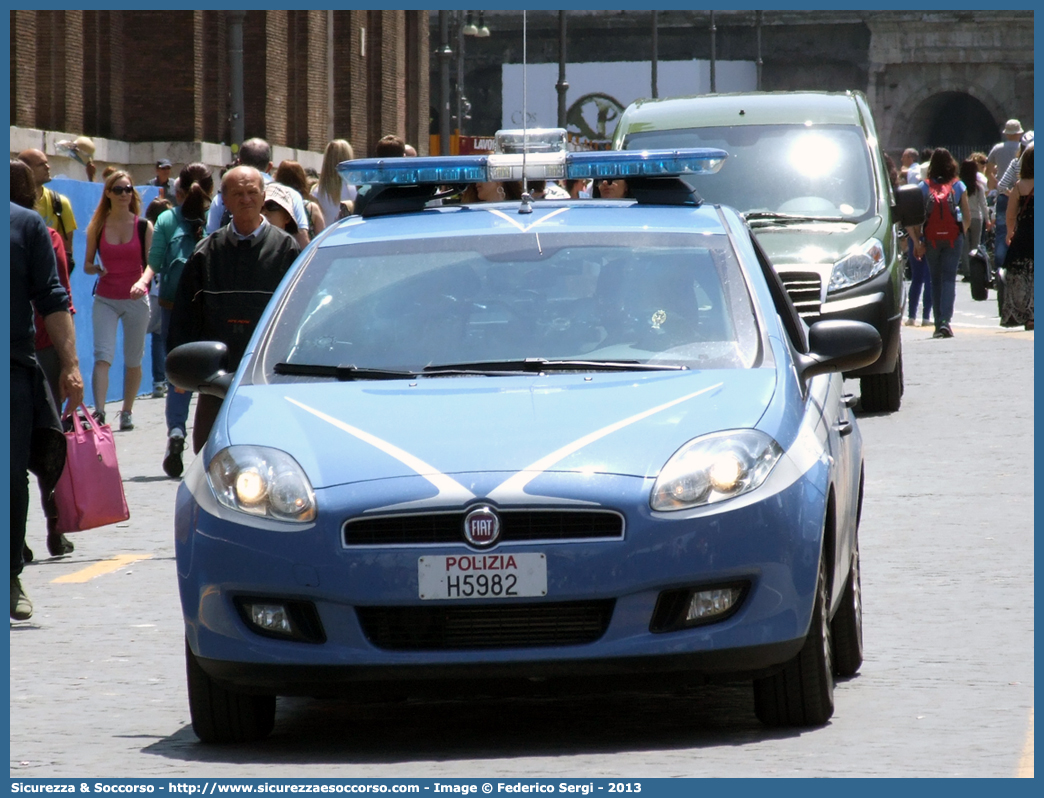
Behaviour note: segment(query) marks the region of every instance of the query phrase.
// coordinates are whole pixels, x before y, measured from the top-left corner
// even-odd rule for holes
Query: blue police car
[[[375,690],[525,690],[537,680],[566,680],[603,690],[643,681],[684,684],[716,677],[752,680],[757,716],[768,725],[820,726],[833,714],[833,677],[852,675],[863,661],[857,528],[864,484],[861,438],[839,373],[873,362],[881,352],[879,333],[858,321],[821,321],[807,328],[744,220],[730,208],[704,205],[679,176],[717,169],[728,154],[718,150],[568,153],[560,130],[501,136],[499,152],[488,156],[351,161],[340,166],[346,180],[364,186],[362,213],[331,226],[302,254],[272,299],[234,376],[225,372],[223,344],[196,341],[170,353],[167,370],[176,385],[225,398],[211,436],[178,491],[175,531],[193,729],[205,743],[261,739],[273,729],[277,695],[368,695]],[[452,199],[477,182],[547,179],[624,179],[628,198],[459,204]]]

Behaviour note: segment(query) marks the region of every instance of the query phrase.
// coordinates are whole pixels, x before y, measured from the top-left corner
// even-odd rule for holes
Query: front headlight
[[[883,245],[879,239],[871,239],[863,245],[856,248],[840,260],[834,264],[827,290],[830,293],[850,287],[870,279],[883,271],[886,266]]]
[[[287,453],[267,447],[240,445],[225,448],[212,459],[207,470],[208,482],[218,501],[230,509],[279,521],[304,522],[314,521],[316,514],[316,503],[312,486],[300,465]]]
[[[749,492],[763,483],[782,454],[781,448],[770,436],[757,430],[748,429],[719,432],[692,440],[672,455],[661,471],[653,487],[650,501],[651,509],[659,511],[670,511],[686,509],[717,502]]]

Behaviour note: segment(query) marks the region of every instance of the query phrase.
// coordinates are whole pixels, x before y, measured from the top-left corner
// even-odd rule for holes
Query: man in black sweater
[[[203,340],[221,341],[228,346],[230,372],[237,368],[257,324],[274,291],[301,250],[290,235],[267,222],[261,213],[265,194],[261,173],[252,167],[240,166],[226,172],[221,188],[224,205],[232,215],[231,222],[202,241],[186,264],[179,283],[172,312],[168,337],[168,351],[181,344]],[[193,429],[193,450],[198,453],[205,443],[221,404],[220,398],[199,394]]]
[[[53,398],[57,404],[66,398],[72,411],[83,400],[83,381],[79,370],[74,328],[69,309],[69,297],[58,279],[56,262],[49,235],[40,214],[10,202],[11,248],[10,265],[11,375],[10,398],[11,419],[10,470],[11,618],[22,621],[31,617],[33,607],[20,582],[29,496],[27,476],[36,431],[49,427],[60,429],[44,378],[35,358],[33,306],[39,311],[57,352],[60,365],[59,388],[63,396]],[[64,463],[64,442],[59,431],[60,454]]]

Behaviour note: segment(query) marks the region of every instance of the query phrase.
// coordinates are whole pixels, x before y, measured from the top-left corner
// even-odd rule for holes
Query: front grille
[[[396,650],[479,649],[577,645],[595,642],[605,633],[612,615],[615,599],[593,601],[473,606],[355,607],[365,637],[378,648]]]
[[[501,526],[500,542],[525,541],[557,541],[599,538],[623,538],[624,520],[619,513],[604,511],[530,510],[500,512]],[[343,532],[345,546],[440,544],[464,542],[463,532],[465,512],[416,515],[402,515],[353,519],[346,522]]]
[[[803,318],[811,318],[820,316],[821,300],[821,276],[814,272],[780,272],[779,275],[799,314]]]

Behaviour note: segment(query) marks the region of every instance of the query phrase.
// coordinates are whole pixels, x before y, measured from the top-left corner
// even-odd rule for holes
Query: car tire
[[[802,649],[774,675],[754,680],[755,714],[763,724],[778,727],[801,727],[825,725],[834,712],[834,690],[831,630],[827,617],[827,599],[826,566],[821,558],[814,605],[809,631]]]
[[[274,727],[276,696],[242,694],[225,689],[214,682],[198,663],[186,640],[185,646],[188,694],[193,731],[202,743],[237,743],[257,741],[267,737]]]
[[[900,342],[894,369],[890,373],[866,375],[860,378],[861,394],[861,409],[865,412],[894,412],[900,409],[904,386],[902,347]]]
[[[839,677],[851,677],[857,673],[863,661],[862,613],[861,596],[860,561],[858,535],[854,547],[851,564],[839,606],[831,622],[831,630],[833,646],[833,662],[834,674]]]

